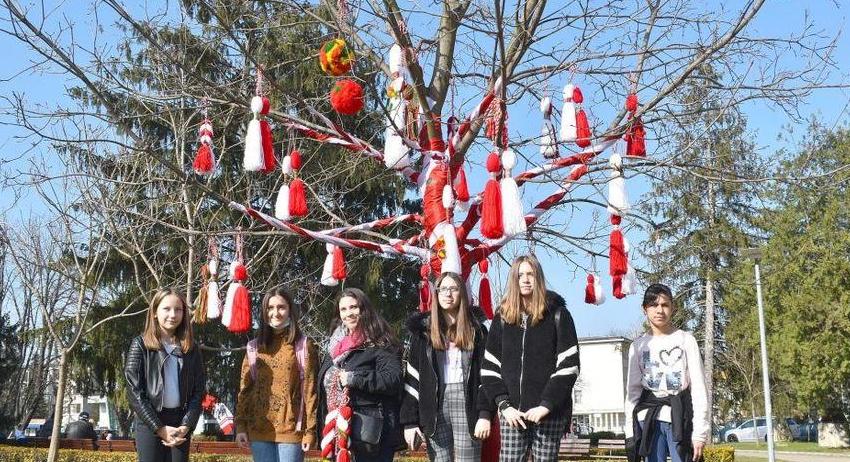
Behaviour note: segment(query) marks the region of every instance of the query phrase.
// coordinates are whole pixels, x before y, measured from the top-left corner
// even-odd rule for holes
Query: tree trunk
[[[56,462],[58,459],[58,453],[60,436],[60,432],[62,424],[64,397],[67,375],[67,370],[68,350],[64,349],[61,352],[59,364],[59,373],[57,382],[57,391],[54,406],[54,424],[51,435],[50,445],[49,445],[47,462]]]
[[[705,314],[704,337],[704,373],[706,386],[708,417],[709,435],[712,435],[713,425],[713,393],[714,345],[715,331],[714,327],[715,321],[715,307],[714,296],[713,277],[710,272],[706,279],[705,288]]]

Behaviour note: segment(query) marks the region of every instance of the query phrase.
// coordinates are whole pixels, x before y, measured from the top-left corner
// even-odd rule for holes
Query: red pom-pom
[[[502,212],[501,195],[499,183],[492,178],[486,182],[483,198],[483,202],[481,208],[481,232],[484,237],[491,239],[497,239],[503,237],[504,231],[502,217]]]
[[[501,169],[501,162],[498,154],[492,151],[488,156],[486,163],[486,168],[488,172],[493,173],[498,173]]]
[[[212,173],[214,168],[214,163],[212,151],[209,145],[205,143],[201,143],[193,163],[193,169],[197,175],[207,175]]]
[[[622,220],[622,217],[618,215],[614,214],[611,214],[610,217],[610,223],[613,225],[620,225]]]
[[[234,272],[233,281],[243,281],[247,280],[247,270],[245,265],[239,264],[234,268]]]
[[[301,169],[302,165],[302,157],[300,151],[297,150],[293,150],[290,155],[290,164],[293,170],[297,171]]]
[[[290,215],[294,217],[305,217],[308,213],[305,186],[303,182],[300,178],[296,178],[290,183],[289,190],[289,207]]]
[[[251,327],[251,304],[249,291],[241,283],[236,290],[232,310],[232,316],[230,324],[227,326],[229,331],[233,333],[240,334],[248,332]]]
[[[637,110],[638,104],[638,99],[636,94],[632,93],[627,96],[626,103],[625,108],[626,106],[627,111],[631,112],[635,112]]]
[[[488,319],[492,319],[494,315],[492,305],[492,299],[490,283],[487,277],[482,276],[479,285],[479,290],[478,294],[480,307],[487,318]]]
[[[583,109],[579,109],[576,113],[576,125],[577,135],[576,144],[581,148],[585,148],[591,145],[591,133],[587,117],[585,112]]]
[[[572,101],[576,104],[582,104],[583,102],[583,95],[579,87],[575,86],[573,90],[573,94]]]
[[[478,262],[478,266],[480,273],[484,274],[488,272],[489,268],[489,263],[488,259],[484,258]]]
[[[585,297],[584,302],[590,304],[596,304],[596,296],[594,288],[594,276],[591,274],[587,274],[587,284],[585,288]]]
[[[270,173],[276,169],[277,163],[274,151],[274,144],[272,131],[269,123],[265,119],[260,121],[261,135],[264,162],[263,173]]]
[[[332,272],[333,278],[340,281],[346,279],[347,275],[347,268],[343,250],[339,247],[335,245],[333,253],[333,263]]]
[[[461,167],[458,171],[455,183],[454,189],[457,201],[462,202],[466,202],[470,200],[470,195],[466,178],[466,176],[464,171]]]
[[[618,228],[615,228],[610,235],[609,264],[609,274],[612,276],[618,276],[625,275],[627,271],[627,259],[622,231]]]
[[[336,83],[330,94],[330,103],[334,110],[343,115],[356,115],[364,106],[364,97],[363,88],[357,83],[351,80],[345,79],[336,82]]]
[[[626,295],[622,289],[622,277],[618,275],[612,278],[612,292],[614,297],[618,299],[623,299]]]
[[[270,111],[270,101],[268,97],[262,97],[262,107],[260,113],[261,114],[265,115],[269,113]]]

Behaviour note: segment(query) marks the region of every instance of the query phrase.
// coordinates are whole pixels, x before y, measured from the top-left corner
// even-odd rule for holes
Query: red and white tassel
[[[573,84],[567,84],[563,90],[563,99],[564,103],[561,115],[560,138],[561,141],[570,143],[576,141],[577,137],[576,114],[575,104],[573,100],[573,94],[575,88]]]
[[[601,279],[596,274],[587,274],[587,284],[585,288],[585,303],[596,305],[601,305],[605,300],[604,293],[601,284]]]
[[[218,266],[218,260],[214,258],[208,261],[208,266],[210,277],[207,287],[206,309],[207,319],[215,319],[221,316],[221,302],[219,292],[219,288],[217,280]]]
[[[587,117],[582,105],[583,103],[583,95],[579,87],[575,87],[573,93],[573,101],[576,105],[576,145],[583,149],[590,146],[592,135]]]
[[[478,299],[480,307],[487,318],[488,319],[492,320],[494,315],[493,310],[491,288],[488,276],[489,263],[486,258],[478,262],[478,266],[481,276],[479,283]]]
[[[210,175],[215,171],[216,163],[212,147],[212,138],[214,134],[211,122],[206,117],[199,128],[199,147],[193,162],[193,169],[196,174],[201,175]]]
[[[339,409],[335,409],[327,413],[322,431],[322,438],[320,444],[321,454],[321,458],[329,460],[334,458],[336,446],[336,421],[339,414]]]
[[[320,280],[321,284],[328,287],[334,287],[339,284],[339,280],[334,277],[334,251],[336,246],[327,242],[326,247],[327,254],[323,266],[322,274]]]
[[[630,205],[625,186],[625,181],[623,171],[622,157],[615,152],[609,157],[609,167],[611,168],[610,179],[608,183],[608,202],[607,209],[610,214],[621,216],[627,214],[630,209]]]
[[[502,201],[500,185],[496,178],[501,169],[501,163],[498,154],[494,153],[490,153],[487,160],[486,165],[490,177],[486,183],[483,195],[483,199],[481,207],[481,233],[485,238],[492,239],[496,239],[501,238],[504,234],[502,211]]]
[[[503,171],[503,176],[499,183],[502,203],[503,233],[508,236],[514,236],[526,232],[527,228],[524,215],[523,207],[518,187],[510,172],[516,163],[516,153],[510,149],[502,150],[501,160]]]
[[[554,159],[559,157],[558,147],[554,125],[551,120],[552,108],[552,103],[550,97],[544,97],[540,103],[540,109],[544,118],[540,141],[540,153],[547,159]]]
[[[352,457],[349,446],[351,431],[351,420],[353,413],[352,408],[347,405],[343,405],[339,410],[336,420],[336,450],[337,448],[336,462],[352,462]]]
[[[251,304],[249,291],[242,283],[247,280],[247,269],[241,262],[235,261],[231,266],[232,273],[231,278],[232,280],[227,295],[227,299],[222,317],[222,322],[230,332],[239,334],[249,332],[251,325]]]

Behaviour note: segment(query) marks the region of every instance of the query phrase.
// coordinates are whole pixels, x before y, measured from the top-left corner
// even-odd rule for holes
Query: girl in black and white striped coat
[[[501,438],[500,461],[523,461],[530,446],[535,461],[556,460],[559,443],[570,421],[572,412],[572,389],[579,374],[579,358],[577,338],[573,321],[562,297],[546,289],[542,268],[534,256],[520,256],[514,260],[509,274],[507,289],[491,325],[481,372],[482,385],[499,409]]]

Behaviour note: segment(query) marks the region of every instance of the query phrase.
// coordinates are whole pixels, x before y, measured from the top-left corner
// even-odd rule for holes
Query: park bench
[[[581,439],[564,437],[561,441],[559,449],[559,459],[587,458],[590,453],[590,439]]]
[[[592,457],[596,457],[609,459],[614,458],[621,458],[625,459],[626,455],[624,454],[625,448],[625,440],[619,439],[600,439],[597,445],[598,453]]]

